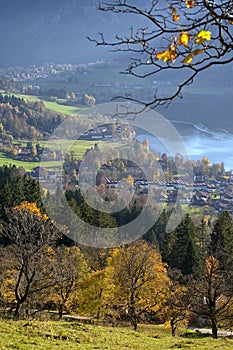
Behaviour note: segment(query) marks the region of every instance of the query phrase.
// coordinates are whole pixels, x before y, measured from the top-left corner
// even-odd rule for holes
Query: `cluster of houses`
[[[140,171],[135,173],[134,175],[131,175],[129,169],[126,169],[124,177],[118,180],[111,178],[108,173],[104,178],[105,187],[117,190],[121,186],[121,182],[126,181],[128,175],[132,177],[131,185],[137,195],[147,195],[149,192],[157,202],[184,204],[191,204],[198,207],[202,207],[207,206],[215,210],[216,214],[226,210],[233,212],[233,174],[229,172],[228,176],[219,176],[213,179],[209,180],[202,176],[194,176],[192,181],[187,181],[181,177],[173,180],[160,180],[159,178],[153,181],[147,179],[141,176]],[[43,181],[45,185],[49,183],[51,189],[51,183],[56,187],[56,182],[60,179],[61,173],[44,169],[38,166],[32,170],[32,172],[28,174],[37,180]],[[105,171],[110,169],[107,164],[100,169]],[[77,183],[75,187],[76,189],[79,185]],[[79,160],[78,165],[80,166],[81,162]]]
[[[81,135],[79,139],[82,140],[106,140],[112,138],[112,134],[111,130],[106,127],[102,126],[102,127],[100,126],[93,129],[90,129]]]
[[[154,193],[154,197],[160,202],[186,204],[192,204],[201,207],[207,205],[215,209],[216,213],[226,210],[233,212],[233,175],[228,177],[223,177],[207,181],[197,181],[194,176],[193,182],[188,182],[178,179],[171,181],[149,181],[144,178],[134,178],[134,189],[137,194],[146,194],[150,191]],[[107,185],[110,188],[118,188],[121,182],[111,181],[108,178]]]
[[[37,162],[41,161],[42,156],[44,161],[58,160],[62,160],[63,158],[63,154],[62,150],[57,150],[55,151],[50,149],[46,147],[40,146],[38,143],[36,146],[32,144],[33,143],[29,141],[26,145],[24,145],[20,142],[16,143],[14,143],[12,149],[11,147],[12,157],[15,160],[27,162],[33,162],[31,161]]]

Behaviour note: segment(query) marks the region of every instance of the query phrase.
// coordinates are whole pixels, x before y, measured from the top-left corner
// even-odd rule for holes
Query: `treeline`
[[[7,95],[0,94],[0,122],[4,128],[5,132],[11,135],[15,138],[34,140],[45,138],[51,134],[58,125],[64,120],[64,116],[55,112],[46,109],[45,105],[42,101],[28,102],[21,98],[17,97],[13,95]]]
[[[0,167],[0,218],[3,219],[5,218],[5,212],[25,201],[31,202],[35,202],[38,207],[42,209],[42,203],[41,199],[39,183],[35,180],[26,174],[25,169],[21,167],[17,168],[15,165],[11,166],[5,166]]]
[[[168,210],[162,212],[159,219],[143,238],[117,248],[107,249],[99,249],[75,244],[72,240],[62,235],[45,213],[40,198],[38,184],[13,166],[0,168],[1,217],[0,280],[0,301],[2,310],[13,315],[17,318],[35,314],[40,311],[54,309],[61,317],[65,312],[84,314],[89,316],[114,322],[118,320],[129,322],[136,330],[138,322],[169,322],[174,336],[178,324],[186,325],[197,321],[199,316],[210,325],[215,339],[219,327],[231,327],[233,322],[233,222],[228,212],[223,212],[212,226],[204,217],[199,226],[195,226],[190,216],[186,215],[173,232],[167,232],[167,224],[172,215]],[[66,196],[72,208],[83,220],[100,227],[112,227],[125,224],[133,220],[142,209],[143,203],[135,202],[121,212],[112,214],[99,212],[88,206],[78,190],[66,192]]]

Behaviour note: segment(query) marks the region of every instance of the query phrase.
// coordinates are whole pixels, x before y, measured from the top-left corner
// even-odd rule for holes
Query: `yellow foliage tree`
[[[169,276],[171,278],[168,284],[166,299],[161,310],[160,317],[167,322],[164,323],[165,327],[168,325],[171,329],[172,336],[175,336],[177,327],[180,326],[185,326],[189,323],[190,309],[190,301],[188,289],[184,284],[181,284],[179,280],[183,278],[179,270],[174,269],[170,271]]]
[[[122,247],[113,249],[106,268],[104,284],[105,288],[104,292],[106,304],[109,309],[116,312],[129,320],[134,330],[136,330],[139,319],[144,314],[151,311],[158,312],[166,296],[166,292],[169,281],[165,264],[163,263],[159,252],[153,247],[143,241],[139,241],[131,245],[126,245]]]
[[[52,265],[54,285],[52,289],[52,298],[58,309],[60,319],[62,317],[64,310],[70,310],[72,305],[75,303],[75,299],[77,299],[81,286],[81,282],[88,270],[87,264],[85,260],[84,256],[78,247],[75,246],[71,247],[58,247],[54,252],[53,260]]]
[[[78,303],[79,307],[78,308],[79,312],[83,313],[87,315],[96,317],[97,321],[99,320],[100,316],[104,311],[104,301],[103,297],[104,285],[104,276],[105,270],[96,270],[98,271],[93,271],[87,274],[83,280],[81,284],[80,292],[78,296]]]
[[[41,212],[40,208],[38,208],[36,203],[34,202],[22,202],[21,204],[14,207],[14,210],[17,211],[28,211],[32,213],[34,215],[40,217],[45,221],[49,220],[48,219],[48,215],[46,214],[41,213]]]

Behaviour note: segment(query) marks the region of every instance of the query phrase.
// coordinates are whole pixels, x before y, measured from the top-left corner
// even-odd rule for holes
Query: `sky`
[[[93,35],[97,32],[104,30],[113,25],[112,21],[107,20],[103,14],[96,10],[99,1],[93,0],[86,1],[74,0],[0,0],[0,19],[1,45],[0,65],[10,66],[11,65],[19,65],[42,64],[46,62],[83,62],[89,58],[103,56],[103,51],[93,50],[93,45],[86,38],[87,35]]]
[[[107,14],[97,10],[99,4],[98,0],[22,0],[0,0],[0,19],[1,45],[0,65],[5,66],[41,64],[49,62],[62,63],[82,63],[88,60],[93,61],[107,55],[107,50],[103,48],[97,48],[87,40],[87,36],[95,37],[98,32],[106,33],[106,36],[110,38],[116,33],[122,33],[129,28],[130,21],[128,16],[123,19],[116,15],[108,12]]]

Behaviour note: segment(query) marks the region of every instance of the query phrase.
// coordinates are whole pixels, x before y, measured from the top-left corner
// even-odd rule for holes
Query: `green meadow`
[[[64,100],[57,101],[60,103],[48,101],[44,99],[37,96],[31,95],[21,94],[17,94],[13,93],[11,94],[6,94],[9,95],[13,95],[19,98],[22,98],[30,102],[35,102],[39,100],[43,101],[47,109],[51,110],[58,113],[69,115],[77,115],[77,114],[81,115],[82,113],[82,111],[86,110],[86,107],[82,106],[68,106],[64,104]],[[4,96],[5,92],[2,90],[0,90],[0,94],[1,92]]]
[[[121,147],[126,147],[126,146],[117,142],[105,141],[101,141],[77,140],[72,141],[68,140],[53,140],[48,142],[42,141],[32,142],[35,146],[38,142],[42,146],[47,147],[52,150],[61,150],[61,149],[65,152],[69,152],[73,151],[77,159],[82,159],[87,149],[92,149],[96,142],[102,151],[105,147],[109,149],[113,149]],[[62,161],[52,161],[40,162],[36,162],[18,161],[6,156],[3,152],[0,152],[0,166],[7,165],[15,165],[18,167],[22,166],[27,171],[31,171],[35,167],[40,165],[52,170],[54,168],[62,166]],[[16,143],[21,142],[22,146],[26,146],[27,140],[21,141],[15,141]]]
[[[172,337],[169,330],[163,328],[163,326],[155,326],[141,325],[136,332],[127,327],[121,328],[86,325],[74,322],[50,321],[18,321],[2,320],[0,323],[0,350],[11,350],[15,349],[22,350],[54,350],[59,349],[66,350],[83,349],[91,350],[97,349],[102,350],[106,349],[113,350],[165,350],[174,349],[207,350],[214,349],[229,350],[233,348],[233,339],[221,338],[215,340],[210,337],[198,333],[189,333],[185,330],[180,331],[176,337]]]

